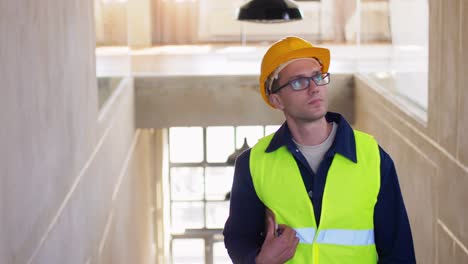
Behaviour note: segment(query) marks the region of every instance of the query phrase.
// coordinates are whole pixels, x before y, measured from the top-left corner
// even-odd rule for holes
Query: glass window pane
[[[171,200],[203,200],[204,181],[203,180],[203,167],[172,167],[171,170]]]
[[[200,127],[174,127],[170,129],[169,134],[170,140],[170,162],[203,162],[203,129]]]
[[[173,239],[172,242],[172,254],[173,264],[205,264],[205,247],[203,239]]]
[[[234,152],[234,127],[207,127],[207,162],[226,162],[229,155]]]
[[[232,167],[207,167],[205,172],[206,174],[206,200],[224,200],[227,193],[231,190],[233,178],[234,168]]]
[[[229,213],[229,202],[225,201],[221,202],[207,202],[206,206],[207,206],[206,210],[207,214],[207,228],[223,228],[224,225],[228,217]]]
[[[280,127],[280,125],[267,125],[269,126],[265,126],[265,135],[269,135],[276,132]]]
[[[236,128],[236,149],[237,149],[241,148],[244,142],[244,138],[247,138],[247,143],[249,147],[253,147],[262,136],[263,138],[263,127],[261,126],[240,126]]]
[[[178,232],[186,229],[197,228],[204,228],[204,209],[203,202],[172,202],[172,209],[171,213],[172,223],[172,228],[174,232]]]
[[[232,262],[230,259],[224,244],[224,242],[216,242],[214,243],[213,244],[213,254],[214,262],[212,263],[219,264],[232,264]]]

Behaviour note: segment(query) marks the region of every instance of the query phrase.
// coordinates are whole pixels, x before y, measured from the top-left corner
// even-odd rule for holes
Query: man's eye
[[[298,80],[294,80],[289,83],[294,87],[292,88],[300,88],[302,85],[301,79],[296,79]]]

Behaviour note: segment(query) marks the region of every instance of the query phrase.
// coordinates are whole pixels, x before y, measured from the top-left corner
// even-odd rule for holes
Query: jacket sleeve
[[[393,162],[389,155],[380,147],[381,167],[381,183],[380,190],[374,212],[375,241],[379,259],[378,264],[395,263],[416,263],[415,258],[412,235],[410,225],[399,184],[395,167]]]
[[[236,161],[233,184],[230,199],[230,212],[223,232],[225,245],[234,264],[245,263],[254,264],[256,256],[260,249],[264,239],[263,234],[264,227],[265,207],[258,197],[255,191],[252,180],[249,166],[250,150],[247,150],[239,156]]]

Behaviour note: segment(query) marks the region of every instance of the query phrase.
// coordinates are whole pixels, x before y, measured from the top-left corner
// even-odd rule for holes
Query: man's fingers
[[[267,230],[266,239],[271,239],[275,237],[275,224],[273,218],[271,216],[267,216]]]
[[[296,236],[296,231],[293,229],[287,226],[283,225],[279,225],[280,227],[281,233],[286,239],[292,243],[293,240]]]
[[[275,222],[275,215],[268,207],[267,209],[266,207],[265,212],[266,217],[271,217]]]
[[[295,237],[290,243],[287,247],[285,247],[283,251],[280,254],[278,259],[279,259],[283,262],[285,262],[289,260],[294,257],[297,247],[299,243],[299,239]]]
[[[296,237],[294,241],[294,243],[293,247],[294,251],[295,251],[300,241],[300,239]]]
[[[286,256],[288,260],[292,258],[293,257],[294,257],[297,247],[299,243],[299,238],[296,237],[293,242],[293,244],[289,250],[288,251]]]

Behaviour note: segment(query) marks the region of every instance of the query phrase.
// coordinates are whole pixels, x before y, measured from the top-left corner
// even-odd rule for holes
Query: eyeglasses
[[[303,90],[309,88],[311,79],[317,86],[322,86],[328,84],[330,81],[330,73],[319,73],[311,77],[300,77],[289,81],[285,84],[277,88],[272,90],[271,93],[276,93],[281,89],[289,85],[291,86],[291,87],[294,91],[298,91]]]

